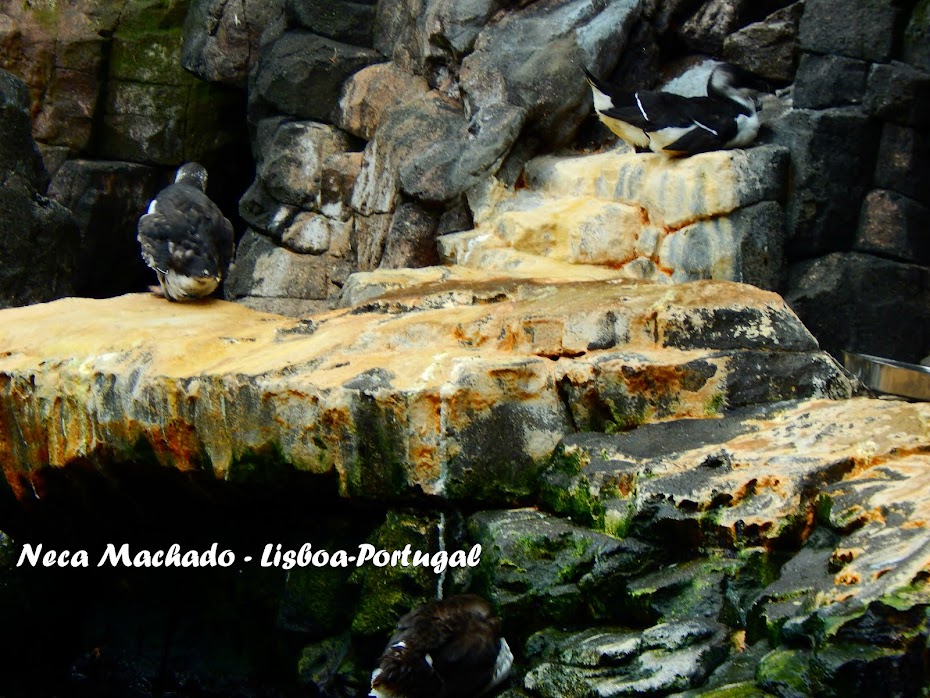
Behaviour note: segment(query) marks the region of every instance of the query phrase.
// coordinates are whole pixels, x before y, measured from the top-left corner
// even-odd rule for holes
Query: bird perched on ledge
[[[162,190],[150,204],[147,211],[138,222],[138,240],[141,245],[143,258],[147,265],[156,271],[161,294],[171,301],[182,301],[205,297],[216,289],[227,272],[234,253],[234,235],[232,226],[212,200],[205,195],[207,172],[202,165],[191,161],[178,169],[174,183]],[[152,287],[153,291],[159,292],[158,287]]]
[[[509,673],[513,658],[510,648],[500,632],[500,620],[494,616],[490,604],[478,596],[467,594],[431,602],[414,609],[401,618],[372,676],[370,696],[378,698],[469,698],[485,693],[501,683]]]
[[[687,97],[667,92],[642,90],[634,92],[615,91],[584,69],[587,81],[592,88],[595,109],[601,121],[620,138],[636,147],[670,155],[688,155],[722,149],[742,147],[750,144],[758,133],[760,124],[751,89],[736,86],[739,79],[736,68],[722,63],[714,69],[708,80],[706,97]]]

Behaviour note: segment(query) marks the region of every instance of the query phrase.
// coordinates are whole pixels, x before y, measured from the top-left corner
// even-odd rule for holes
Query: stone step
[[[6,476],[20,496],[31,496],[44,468],[87,462],[135,461],[153,454],[158,463],[183,470],[203,468],[217,477],[235,479],[275,458],[315,474],[336,473],[340,495],[390,501],[417,493],[490,502],[513,501],[535,492],[537,472],[561,437],[580,429],[624,429],[656,420],[717,416],[726,405],[766,403],[797,396],[848,397],[852,386],[778,296],[746,286],[715,281],[675,286],[620,280],[562,282],[448,279],[366,300],[362,305],[300,320],[264,314],[221,300],[177,305],[143,294],[103,300],[75,299],[0,312],[0,456]]]
[[[764,201],[778,201],[782,196],[787,182],[788,150],[779,146],[766,145],[745,150],[729,150],[709,152],[686,158],[669,158],[663,155],[608,152],[578,156],[544,156],[526,163],[525,176],[528,189],[545,197],[574,197],[593,198],[625,204],[643,210],[643,217],[660,227],[678,229],[697,221],[726,215],[738,209]]]
[[[764,406],[729,413],[721,419],[646,425],[628,434],[578,434],[567,437],[547,476],[554,508],[582,520],[584,511],[603,531],[648,532],[651,541],[667,541],[692,550],[725,549],[746,557],[754,551],[792,550],[798,553],[768,580],[751,614],[770,637],[817,626],[829,635],[876,603],[927,604],[926,577],[930,556],[930,404],[865,398],[836,401],[812,400]]]
[[[744,151],[721,151],[680,159],[615,151],[583,156],[544,156],[531,161],[525,167],[526,188],[513,191],[493,182],[474,195],[475,229],[438,238],[441,261],[503,271],[528,266],[533,256],[571,265],[595,265],[618,271],[618,276],[677,283],[702,279],[733,280],[775,290],[781,284],[783,252],[783,212],[780,202],[786,181],[786,150],[773,146],[764,146]]]

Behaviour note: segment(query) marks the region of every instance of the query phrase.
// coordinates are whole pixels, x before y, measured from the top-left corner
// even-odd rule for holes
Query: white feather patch
[[[646,121],[650,121],[650,120],[643,106],[637,91],[634,95],[637,105],[641,113]]]

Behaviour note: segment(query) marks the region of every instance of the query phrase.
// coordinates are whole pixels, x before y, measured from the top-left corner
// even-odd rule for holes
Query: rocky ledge
[[[297,321],[218,301],[179,306],[145,294],[102,300],[71,299],[3,312],[0,333],[0,452],[7,479],[21,495],[31,491],[43,468],[93,460],[133,461],[144,457],[181,470],[201,469],[235,480],[243,462],[283,460],[301,471],[338,475],[339,495],[392,501],[422,494],[499,503],[518,501],[533,490],[537,472],[562,437],[576,431],[618,431],[659,420],[718,416],[725,408],[807,397],[848,397],[851,384],[777,295],[725,281],[672,286],[625,280],[565,283],[452,277],[409,291],[397,290],[355,306]]]
[[[705,281],[673,285],[625,279],[496,278],[470,267],[364,274],[347,287],[356,304],[299,321],[216,300],[182,305],[141,294],[105,300],[69,299],[0,313],[0,460],[20,505],[34,506],[69,472],[78,484],[90,466],[110,478],[197,471],[197,488],[221,499],[242,481],[254,497],[303,470],[299,498],[314,494],[313,545],[330,549],[364,540],[379,549],[401,549],[405,544],[435,552],[482,545],[480,566],[438,575],[428,569],[290,570],[273,592],[274,634],[300,632],[299,682],[322,695],[358,696],[374,656],[398,616],[437,590],[480,592],[495,602],[517,656],[517,671],[503,695],[574,698],[597,696],[915,695],[926,682],[928,624],[930,405],[852,396],[856,388],[775,294],[732,282]],[[326,501],[357,507],[345,539],[333,535],[348,512],[327,509]]]
[[[552,626],[573,628],[569,633],[548,629],[530,636],[525,649],[531,668],[522,682],[529,695],[546,697],[664,695],[715,696],[917,696],[926,681],[924,667],[928,635],[930,536],[927,526],[930,461],[930,404],[856,398],[842,401],[811,400],[735,410],[718,420],[690,420],[648,425],[622,435],[580,434],[567,438],[544,476],[543,502],[573,522],[534,511],[485,512],[472,517],[472,530],[492,553],[484,582],[505,614],[529,624],[545,615]],[[613,535],[592,532],[583,523]]]

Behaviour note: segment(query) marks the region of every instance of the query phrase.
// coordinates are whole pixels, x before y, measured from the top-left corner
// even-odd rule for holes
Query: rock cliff
[[[372,662],[399,616],[436,594],[475,591],[493,600],[518,660],[505,697],[919,695],[927,686],[930,594],[925,471],[930,464],[930,412],[925,405],[863,395],[826,349],[877,349],[910,360],[926,352],[927,260],[919,223],[925,218],[926,4],[870,0],[859,8],[832,0],[25,3],[0,9],[3,65],[19,72],[29,87],[8,80],[0,154],[7,155],[14,218],[25,212],[47,234],[46,218],[63,210],[43,198],[49,180],[27,135],[29,94],[34,132],[52,176],[49,196],[69,207],[82,230],[78,250],[66,249],[47,294],[14,298],[15,304],[54,298],[69,291],[113,295],[138,282],[129,263],[135,220],[168,169],[183,158],[213,158],[222,177],[241,165],[252,184],[227,193],[247,226],[225,291],[235,301],[173,304],[146,294],[76,298],[0,311],[0,694],[338,696],[366,694]],[[755,148],[672,160],[619,147],[592,118],[581,65],[625,86],[695,89],[708,65],[688,52],[725,57],[784,88],[766,103],[766,129]],[[231,570],[19,565],[26,546],[88,551],[123,543],[143,560],[174,543],[208,559],[212,548],[228,549],[236,558]],[[292,565],[298,549],[390,552],[412,547],[429,555],[426,565]],[[452,565],[453,554],[480,545],[480,564]]]

